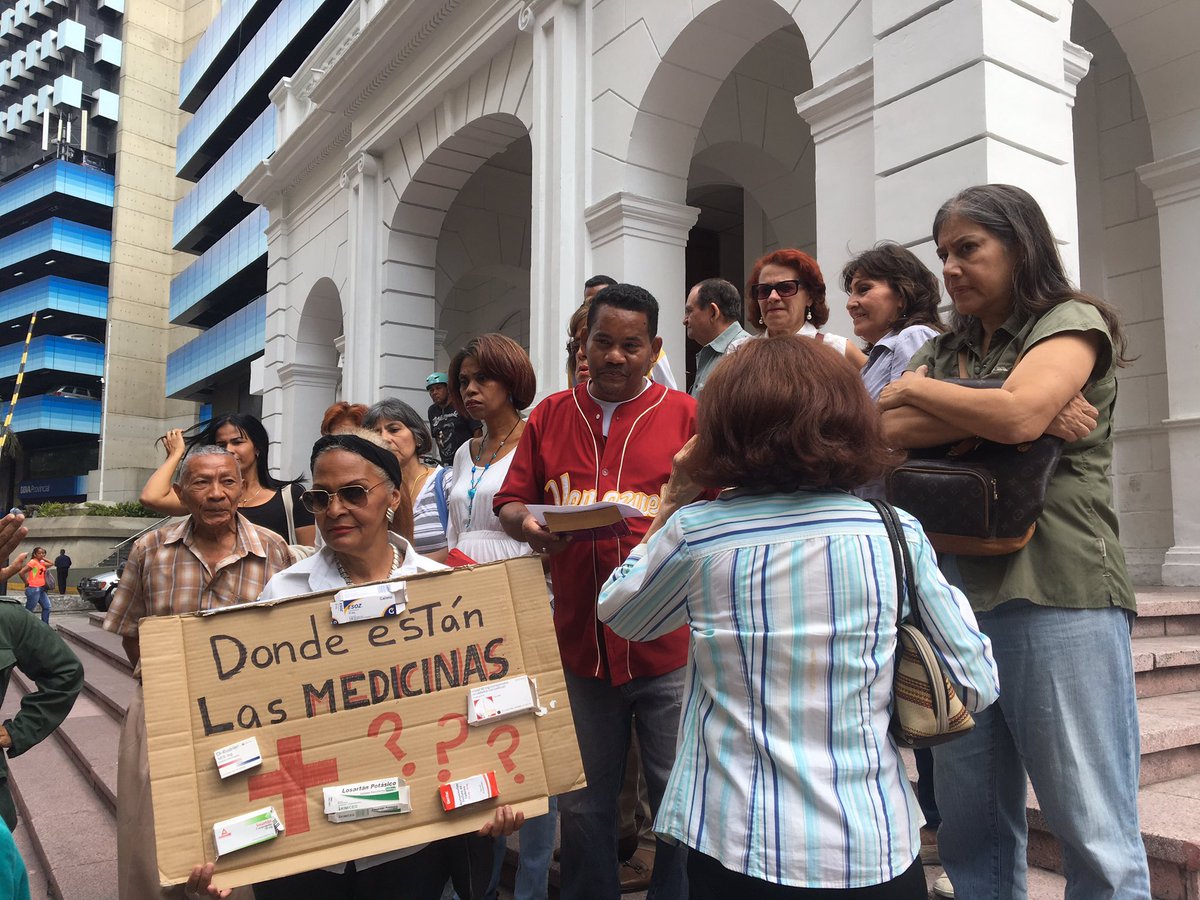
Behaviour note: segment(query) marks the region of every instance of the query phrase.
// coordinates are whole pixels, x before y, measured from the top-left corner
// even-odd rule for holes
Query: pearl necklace
[[[350,577],[345,570],[340,559],[335,555],[334,559],[338,573],[347,585],[353,586],[355,583]],[[388,575],[400,568],[400,559],[399,550],[396,545],[391,545],[392,553],[392,566]]]
[[[473,512],[474,500],[479,486],[490,467],[495,461],[506,442],[523,420],[518,416],[517,421],[497,446],[489,459],[477,476],[478,464],[482,458],[484,446],[489,436],[485,435],[481,440],[478,456],[473,457],[468,493],[468,511],[463,531],[470,530],[473,519]]]

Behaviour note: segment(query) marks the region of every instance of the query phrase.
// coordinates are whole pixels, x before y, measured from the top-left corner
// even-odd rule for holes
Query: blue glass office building
[[[179,90],[180,108],[193,114],[178,136],[175,173],[195,185],[176,205],[173,222],[174,249],[195,255],[195,260],[173,279],[170,294],[170,322],[205,329],[167,358],[167,395],[211,404],[213,412],[260,411],[259,398],[250,395],[250,366],[264,352],[266,271],[266,212],[245,202],[235,190],[253,168],[275,150],[275,110],[267,95],[280,79],[291,75],[348,6],[348,0],[227,0],[182,66]]]
[[[0,4],[0,417],[12,417],[0,461],[0,502],[82,500],[87,473],[97,467],[105,362],[105,344],[114,200],[113,156],[119,104],[117,90],[122,51],[121,30],[123,0],[17,0]]]

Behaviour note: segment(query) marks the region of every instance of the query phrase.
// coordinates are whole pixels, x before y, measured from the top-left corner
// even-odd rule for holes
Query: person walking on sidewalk
[[[67,581],[72,561],[64,547],[54,562],[55,567],[57,571],[57,589],[60,594],[66,594],[67,590]]]
[[[34,549],[32,558],[21,569],[19,574],[25,584],[26,608],[33,613],[40,604],[42,608],[41,616],[44,623],[49,624],[50,606],[47,591],[47,573],[50,565],[46,559],[47,550],[39,546]]]

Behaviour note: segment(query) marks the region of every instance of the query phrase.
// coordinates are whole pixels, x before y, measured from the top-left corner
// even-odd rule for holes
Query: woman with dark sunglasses
[[[824,278],[815,259],[798,249],[780,249],[761,257],[754,265],[747,285],[746,302],[746,325],[769,337],[796,334],[817,340],[842,355],[860,370],[867,358],[859,348],[842,336],[821,331],[829,316]],[[743,338],[730,344],[731,351],[749,338]]]
[[[300,495],[304,506],[312,512],[325,545],[315,554],[294,564],[270,580],[259,599],[270,600],[376,582],[446,568],[417,554],[407,539],[389,530],[393,510],[402,497],[403,479],[397,456],[372,432],[358,430],[323,436],[314,444],[311,459],[314,486]],[[447,881],[452,880],[459,898],[481,898],[492,868],[492,836],[511,834],[523,822],[524,816],[503,805],[477,835],[461,836],[356,860],[353,866],[342,865],[306,872],[253,885],[256,900],[279,900],[297,897],[347,897],[365,900],[395,896],[400,885],[406,899],[438,900]],[[211,884],[212,872],[198,867],[189,886],[196,892],[222,897],[222,892]]]

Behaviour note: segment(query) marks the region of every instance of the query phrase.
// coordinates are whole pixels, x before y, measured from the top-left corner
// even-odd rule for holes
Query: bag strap
[[[903,532],[903,527],[893,507],[885,501],[874,499],[869,501],[879,513],[890,540],[897,579],[898,604],[897,615],[897,627],[903,623],[903,598],[907,595],[910,605],[910,617],[917,628],[923,630],[918,600],[918,596],[911,557]]]
[[[448,531],[448,512],[447,501],[444,482],[447,469],[441,466],[435,475],[434,482],[434,486],[435,496],[439,518],[443,532]]]
[[[285,484],[279,489],[285,512],[288,532],[288,544],[293,545],[298,543],[295,530],[293,509],[292,484]]]

